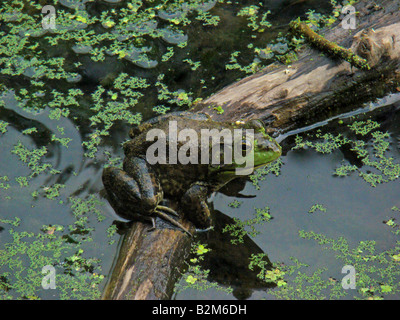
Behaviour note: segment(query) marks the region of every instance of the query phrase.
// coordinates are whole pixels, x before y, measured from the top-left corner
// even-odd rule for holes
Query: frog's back
[[[159,139],[163,139],[160,137],[165,137],[165,143],[168,152],[168,147],[172,141],[177,143],[178,151],[183,145],[187,145],[187,141],[176,141],[180,133],[185,133],[181,131],[187,129],[191,132],[190,144],[196,144],[192,147],[200,150],[200,146],[202,130],[209,130],[209,132],[214,129],[221,130],[229,128],[229,124],[221,122],[215,122],[205,117],[199,117],[199,119],[188,119],[173,115],[153,124],[144,125],[144,130],[140,133],[136,135],[124,145],[125,156],[138,156],[142,157],[146,155],[148,149]],[[197,140],[192,139],[194,134],[197,138]],[[198,156],[200,160],[200,151]],[[158,131],[151,131],[155,129]]]

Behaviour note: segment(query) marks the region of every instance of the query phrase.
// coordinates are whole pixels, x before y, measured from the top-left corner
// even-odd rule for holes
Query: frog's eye
[[[243,140],[241,146],[241,148],[242,156],[246,156],[252,149],[252,144],[251,142],[247,140]]]

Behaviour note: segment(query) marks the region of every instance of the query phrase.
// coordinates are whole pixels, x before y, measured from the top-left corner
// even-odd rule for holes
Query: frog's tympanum
[[[113,167],[105,168],[103,172],[103,181],[110,203],[120,216],[129,220],[143,220],[150,221],[154,229],[156,216],[168,221],[190,234],[181,224],[167,214],[175,214],[177,212],[161,204],[164,198],[177,200],[182,211],[191,222],[199,229],[204,229],[211,226],[211,216],[206,201],[209,196],[230,181],[241,176],[240,169],[245,170],[246,174],[252,173],[252,169],[266,164],[278,158],[281,154],[281,147],[270,137],[265,133],[265,129],[261,121],[253,120],[246,123],[241,122],[229,123],[212,121],[207,115],[187,112],[177,112],[152,119],[131,130],[130,135],[132,139],[124,144],[125,158],[123,164],[123,170]],[[241,146],[241,160],[237,161],[232,150],[232,161],[223,160],[226,155],[226,143],[223,137],[217,143],[212,139],[202,139],[203,131],[213,132],[232,133],[231,150],[235,146]],[[216,150],[220,153],[217,164],[213,161],[212,150]],[[154,152],[155,142],[165,144],[165,148]],[[154,128],[166,134],[158,136],[158,140],[154,138]],[[203,158],[205,150],[210,152],[209,160]],[[158,156],[161,161],[150,160],[149,156]],[[186,141],[181,139],[180,132],[185,133]],[[171,122],[176,131],[171,135]],[[250,140],[247,132],[253,133]],[[245,167],[251,164],[250,172]],[[233,132],[243,132],[242,136]],[[199,135],[194,138],[193,133]],[[164,159],[160,153],[164,152]]]

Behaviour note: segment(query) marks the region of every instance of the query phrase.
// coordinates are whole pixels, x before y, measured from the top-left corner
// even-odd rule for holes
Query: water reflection
[[[204,259],[200,264],[204,270],[210,270],[208,281],[212,282],[215,281],[222,287],[229,287],[233,289],[233,296],[238,299],[247,299],[251,297],[253,291],[270,289],[276,287],[276,284],[272,282],[266,282],[260,279],[257,275],[261,269],[249,270],[250,257],[264,252],[247,234],[243,239],[243,243],[231,244],[232,237],[227,233],[223,233],[222,230],[226,225],[235,223],[232,218],[217,210],[214,212],[215,222],[213,230],[203,234],[199,234],[198,239],[203,243],[207,243],[207,248],[212,250],[204,255]],[[262,259],[267,263],[267,270],[271,269],[272,265],[267,256]]]

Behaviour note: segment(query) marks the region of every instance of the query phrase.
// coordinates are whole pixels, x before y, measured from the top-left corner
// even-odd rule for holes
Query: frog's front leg
[[[190,188],[186,191],[181,200],[181,205],[188,219],[193,222],[196,227],[200,229],[206,229],[210,227],[212,223],[211,214],[208,206],[206,202],[209,192],[209,188],[205,185],[198,182],[192,184]]]

